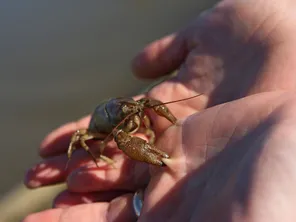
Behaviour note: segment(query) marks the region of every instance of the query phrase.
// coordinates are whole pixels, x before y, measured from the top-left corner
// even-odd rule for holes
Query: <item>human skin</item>
[[[177,77],[154,88],[146,95],[164,101],[191,96],[201,92],[205,94],[195,99],[168,105],[173,113],[180,119],[177,125],[171,127],[169,122],[150,112],[158,138],[157,146],[168,153],[172,157],[167,162],[168,167],[160,168],[151,166],[131,160],[116,149],[106,149],[106,154],[115,159],[117,169],[107,168],[102,162],[100,168],[96,168],[86,153],[81,150],[76,152],[68,170],[64,172],[67,146],[72,132],[81,127],[87,127],[89,117],[65,125],[49,134],[42,143],[39,154],[45,159],[28,171],[25,182],[28,187],[35,188],[67,181],[68,189],[56,198],[54,204],[56,208],[30,215],[24,219],[25,222],[44,221],[136,221],[131,204],[132,195],[139,188],[146,186],[144,207],[139,221],[283,221],[295,221],[294,207],[296,200],[295,185],[296,181],[295,152],[295,97],[293,93],[296,83],[295,66],[296,56],[294,52],[296,21],[293,10],[294,1],[223,1],[200,16],[186,28],[151,44],[134,59],[132,67],[136,75],[142,78],[155,78],[179,68]]]

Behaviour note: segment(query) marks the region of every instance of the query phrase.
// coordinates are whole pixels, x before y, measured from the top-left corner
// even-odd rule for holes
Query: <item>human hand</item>
[[[138,75],[147,77],[147,73],[152,73],[156,75],[161,75],[173,70],[181,65],[180,71],[177,77],[158,86],[151,90],[147,95],[167,102],[173,98],[184,98],[200,92],[205,93],[205,95],[195,100],[170,105],[170,109],[180,118],[184,117],[204,108],[209,107],[256,93],[278,89],[291,89],[295,81],[294,76],[286,67],[293,68],[293,56],[287,58],[286,47],[277,47],[276,43],[283,42],[279,37],[287,37],[292,28],[279,24],[280,32],[273,33],[273,37],[261,38],[267,33],[264,22],[261,29],[251,36],[253,26],[261,25],[260,15],[250,11],[255,9],[250,7],[251,3],[240,3],[228,1],[227,5],[222,6],[224,2],[206,15],[202,16],[191,26],[179,33],[165,39],[148,47],[145,52],[140,55],[134,64],[134,70]],[[78,127],[87,127],[88,118],[81,120],[78,124],[74,123],[64,126],[50,135],[45,141],[41,150],[41,155],[46,158],[43,163],[39,164],[29,172],[26,184],[31,187],[48,185],[67,180],[70,191],[76,192],[79,194],[67,193],[63,194],[56,199],[55,206],[68,206],[87,201],[96,202],[102,199],[107,201],[100,203],[84,205],[68,208],[67,210],[55,209],[27,218],[27,222],[37,218],[39,222],[43,216],[44,221],[51,216],[58,218],[64,218],[65,222],[70,216],[78,220],[78,213],[85,221],[100,220],[116,216],[118,220],[134,220],[134,216],[131,211],[130,205],[123,205],[126,201],[130,201],[132,192],[148,183],[150,179],[148,167],[144,164],[131,161],[115,149],[107,149],[107,155],[115,159],[118,164],[118,169],[112,171],[103,167],[99,169],[90,166],[86,168],[81,166],[89,161],[88,156],[78,150],[67,173],[63,171],[66,158],[65,151],[67,147],[70,134]],[[168,127],[167,123],[151,114],[159,133]],[[238,14],[252,19],[237,20]],[[248,46],[244,49],[245,40],[248,39]],[[145,201],[145,206],[149,207],[149,202]],[[122,192],[125,196],[120,196],[118,192]],[[246,26],[248,30],[240,30]],[[278,37],[277,33],[285,33]],[[91,194],[82,194],[86,192],[91,192]],[[271,75],[270,70],[276,73]],[[148,190],[145,195],[149,197]],[[88,198],[82,199],[83,195]],[[236,61],[231,61],[233,57]],[[109,209],[117,209],[113,211]]]
[[[296,96],[286,92],[269,92],[250,96],[245,98],[213,107],[184,119],[175,126],[169,128],[158,141],[157,145],[173,157],[168,162],[169,168],[151,167],[151,179],[145,191],[144,204],[139,221],[229,221],[231,217],[238,221],[294,221],[294,205],[296,201],[296,195],[294,187],[296,182],[296,164],[294,160],[295,152]],[[132,207],[132,196],[129,192],[116,189],[133,189],[134,184],[142,181],[136,180],[137,172],[131,171],[129,183],[121,179],[128,175],[119,175],[118,170],[99,169],[91,167],[87,169],[79,168],[73,173],[68,181],[69,189],[77,193],[71,193],[67,191],[56,198],[55,205],[60,208],[35,214],[25,220],[30,221],[132,221],[136,220]],[[79,205],[64,209],[64,207],[88,202],[93,204]],[[49,159],[45,167],[53,166]],[[84,193],[92,189],[93,193]],[[279,200],[284,207],[278,205]],[[136,163],[134,170],[140,163]],[[135,161],[126,161],[130,164]]]

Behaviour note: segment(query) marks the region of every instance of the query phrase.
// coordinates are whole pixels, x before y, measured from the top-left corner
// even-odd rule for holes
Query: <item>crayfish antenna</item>
[[[202,95],[203,95],[203,93],[199,93],[199,94],[186,98],[177,100],[169,101],[170,102],[165,102],[158,104],[156,104],[150,107],[151,108],[155,107],[156,106],[163,105],[172,104],[170,103],[175,103],[188,100],[198,97]]]
[[[92,152],[93,151],[87,150],[88,154],[89,153],[93,160],[96,166],[99,168],[96,157],[95,156]]]

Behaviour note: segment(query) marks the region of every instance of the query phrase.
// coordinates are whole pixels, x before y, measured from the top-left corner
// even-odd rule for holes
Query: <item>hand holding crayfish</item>
[[[196,95],[196,96],[178,101],[172,101],[167,103],[163,103],[157,100],[149,98],[142,98],[136,101],[131,98],[116,98],[108,100],[98,105],[91,117],[89,125],[87,129],[78,129],[72,136],[68,151],[68,158],[70,159],[77,143],[81,145],[90,155],[97,166],[97,159],[86,143],[86,141],[92,139],[101,140],[100,154],[99,157],[103,160],[110,164],[115,163],[111,159],[103,155],[104,148],[108,142],[114,138],[117,145],[123,152],[133,159],[155,165],[160,166],[165,166],[163,159],[169,158],[169,155],[154,146],[155,138],[155,134],[151,126],[149,117],[145,114],[145,110],[151,109],[160,116],[164,117],[173,124],[175,124],[177,120],[167,107],[166,104],[192,99],[200,95]],[[131,135],[141,130],[149,137],[149,142],[148,142],[141,138]]]
[[[172,123],[152,112],[147,113],[154,124],[153,130],[159,139],[155,146],[170,154],[171,160],[167,167],[150,167],[150,172],[147,164],[132,160],[116,149],[114,144],[108,143],[103,154],[117,162],[117,169],[102,166],[96,167],[84,150],[78,150],[74,153],[68,169],[64,171],[69,143],[72,135],[79,129],[88,129],[90,121],[90,116],[63,126],[49,135],[43,142],[40,153],[45,159],[28,172],[25,183],[30,189],[66,181],[69,188],[55,199],[54,206],[59,208],[36,214],[27,218],[25,222],[46,221],[60,222],[85,221],[89,222],[94,221],[110,222],[119,221],[138,221],[132,210],[132,194],[139,188],[146,187],[143,209],[139,221],[253,221],[295,221],[295,149],[296,101],[294,93],[296,83],[295,72],[296,57],[294,48],[296,23],[293,9],[296,4],[292,1],[260,1],[250,0],[244,1],[226,0],[202,15],[193,23],[183,30],[151,44],[134,60],[133,69],[138,76],[150,78],[157,77],[179,68],[177,76],[156,86],[145,96],[165,102],[189,97],[199,93],[204,94],[196,99],[168,105],[170,111],[179,119],[183,118],[177,126],[170,127]],[[276,91],[283,88],[284,92]]]

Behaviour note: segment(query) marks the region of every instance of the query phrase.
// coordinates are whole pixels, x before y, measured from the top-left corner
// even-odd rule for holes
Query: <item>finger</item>
[[[40,156],[45,157],[51,156],[58,155],[65,152],[68,148],[71,136],[77,129],[86,128],[87,128],[90,120],[90,116],[87,116],[75,122],[68,123],[60,127],[52,132],[42,141],[41,146],[39,152]]]
[[[121,196],[113,200],[109,203],[105,202],[101,203],[89,204],[84,204],[71,207],[64,209],[53,209],[29,215],[22,222],[35,222],[39,221],[46,222],[78,222],[82,221],[87,222],[91,222],[95,221],[102,222],[108,222],[131,221],[136,221],[136,217],[132,207],[132,194],[126,194],[128,195]]]
[[[79,149],[74,152],[70,160],[68,158],[66,154],[62,154],[58,156],[48,157],[50,158],[45,159],[28,170],[25,176],[24,184],[29,188],[35,188],[43,186],[51,185],[63,182],[65,182],[67,177],[70,173],[78,168],[82,168],[88,166],[97,167],[88,153],[83,149]],[[104,155],[105,155],[112,159],[117,155],[115,161],[123,157],[122,151],[116,148],[115,142],[110,142],[105,150]],[[104,170],[112,167],[102,160],[98,159],[97,164],[100,170]],[[99,157],[99,150],[94,144],[90,146],[90,149],[95,156]]]
[[[128,221],[137,221],[137,218],[134,211],[133,206],[133,195],[131,194],[128,194],[121,196],[112,200],[110,203],[107,216],[107,221],[115,222]]]
[[[86,204],[98,202],[109,202],[114,199],[127,193],[124,191],[117,191],[103,192],[83,193],[74,193],[67,190],[66,190],[62,192],[54,199],[53,206],[56,208],[64,208],[80,204]]]
[[[92,160],[86,151],[81,149],[74,152],[68,165],[67,169],[65,169],[68,158],[66,154],[61,155],[48,158],[42,161],[31,168],[26,172],[24,183],[29,188],[35,188],[43,186],[57,184],[65,181],[67,176],[74,170],[81,167],[88,165],[94,165]],[[98,161],[99,167],[106,167],[106,163],[102,163],[102,161]],[[107,153],[111,156],[111,151],[118,151],[113,149]],[[93,151],[95,154],[97,152]]]
[[[65,169],[67,158],[66,154],[49,158],[43,161],[30,169],[26,174],[24,183],[29,188],[35,188],[65,182],[68,176],[68,186],[72,191],[81,192],[89,192],[101,190],[124,189],[132,190],[136,187],[138,187],[148,183],[149,177],[148,167],[147,164],[135,161],[130,159],[119,150],[110,148],[106,150],[105,154],[115,161],[115,168],[102,161],[98,161],[98,167],[94,164],[87,153],[83,150],[76,150],[66,171]]]
[[[173,34],[172,34],[150,44],[141,52],[136,56],[132,63],[132,68],[134,73],[138,76],[144,78],[156,78],[167,74],[177,69],[181,64],[184,60],[188,52],[188,47],[187,49],[185,36],[182,32]]]
[[[59,219],[63,211],[62,209],[51,209],[49,210],[48,210],[32,214],[27,216],[22,222],[41,222],[39,221],[46,222],[60,222],[60,220]]]
[[[150,176],[149,177],[148,164],[132,160],[124,155],[120,157],[116,156],[112,157],[116,162],[115,169],[111,168],[105,168],[101,169],[96,167],[89,167],[79,168],[71,173],[67,179],[68,189],[73,192],[92,192],[97,191],[120,190],[134,190],[140,187],[142,187],[148,184]]]

